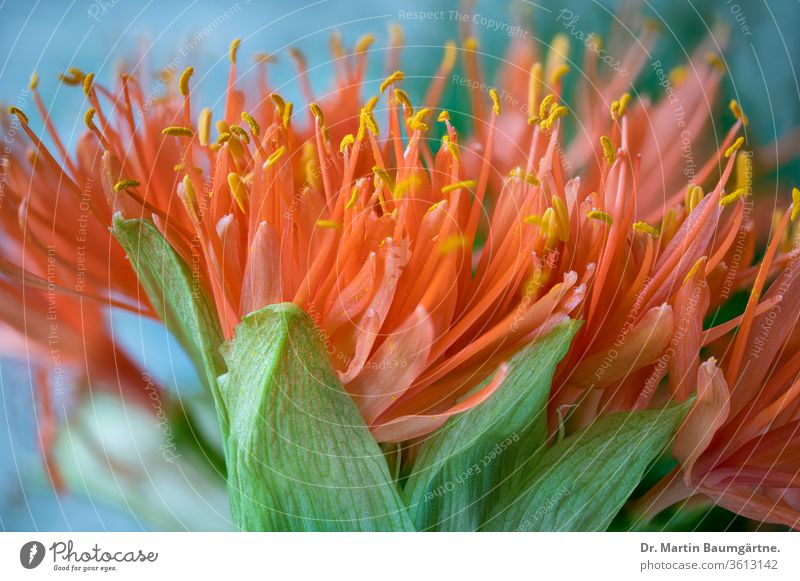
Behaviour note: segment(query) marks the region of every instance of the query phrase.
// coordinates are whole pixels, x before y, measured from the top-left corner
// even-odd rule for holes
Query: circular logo
[[[33,569],[40,565],[45,556],[45,548],[43,544],[37,541],[30,541],[23,545],[20,551],[20,561],[23,567],[27,569]]]

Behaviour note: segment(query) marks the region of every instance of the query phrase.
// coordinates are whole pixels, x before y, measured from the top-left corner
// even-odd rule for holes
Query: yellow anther
[[[189,96],[189,83],[190,79],[194,73],[194,67],[188,66],[181,75],[179,81],[179,91],[181,95],[185,96]]]
[[[339,229],[343,226],[341,224],[335,221],[331,220],[320,219],[316,221],[316,225],[321,228],[332,229]]]
[[[570,71],[570,67],[567,65],[562,63],[555,68],[552,72],[550,78],[550,84],[553,85],[557,84],[562,78],[564,75]]]
[[[459,150],[457,144],[452,141],[446,134],[442,139],[443,145],[445,145],[453,158],[458,161],[460,158]]]
[[[236,63],[236,58],[238,50],[241,44],[241,38],[236,38],[230,43],[229,50],[229,58],[231,63],[234,64]]]
[[[736,140],[725,152],[725,158],[730,158],[736,151],[740,149],[744,142],[744,137],[739,136]]]
[[[296,62],[297,66],[301,69],[307,68],[307,61],[305,56],[302,51],[295,47],[288,47],[287,51],[292,59]]]
[[[130,179],[125,179],[116,183],[113,187],[114,191],[118,192],[124,189],[141,186],[141,184],[138,181]]]
[[[198,134],[201,145],[207,146],[209,142],[210,131],[212,116],[212,112],[210,108],[204,108],[200,113],[198,121]]]
[[[285,153],[286,149],[286,145],[281,145],[268,157],[266,161],[263,165],[263,169],[270,167],[276,163]]]
[[[317,103],[313,102],[309,104],[309,108],[311,112],[315,119],[319,122],[320,126],[324,123],[324,118],[323,113],[321,109]]]
[[[438,122],[445,122],[450,120],[450,115],[448,111],[446,110],[442,110],[439,114],[437,118]]]
[[[658,237],[659,233],[658,229],[647,223],[643,221],[638,221],[640,222],[635,222],[632,226],[632,228],[635,232],[647,234],[653,237]]]
[[[612,104],[610,109],[611,113],[612,120],[618,120],[624,113],[627,107],[631,100],[631,97],[629,93],[624,93],[619,100],[615,100]]]
[[[372,112],[377,104],[379,100],[379,95],[374,95],[376,96],[371,97],[364,106],[364,107],[367,111]]]
[[[540,185],[540,182],[536,175],[532,173],[525,173],[519,165],[509,172],[509,178],[516,178],[526,182],[531,185],[536,186]]]
[[[463,188],[469,189],[473,189],[478,183],[474,180],[462,180],[442,187],[441,192],[444,193],[448,193],[455,190]]]
[[[277,59],[274,55],[265,53],[257,53],[252,57],[256,63],[265,64],[272,64],[277,63]]]
[[[380,180],[389,191],[393,194],[395,186],[394,180],[391,176],[385,169],[377,165],[372,168],[372,170],[376,177],[380,179]]]
[[[523,220],[524,223],[533,225],[538,226],[541,222],[542,218],[540,215],[532,214],[525,217]]]
[[[478,50],[479,45],[478,41],[476,37],[469,37],[463,42],[463,47],[465,50],[473,52]]]
[[[450,40],[445,43],[444,48],[444,53],[440,67],[444,71],[448,72],[452,70],[456,63],[457,57],[457,49],[455,41]]]
[[[252,134],[257,137],[260,135],[260,127],[254,117],[244,110],[241,114],[242,120],[247,123],[250,128]]]
[[[65,84],[71,86],[76,86],[83,83],[85,76],[83,72],[78,69],[74,67],[70,67],[67,74],[59,74],[58,76],[61,81]]]
[[[39,77],[38,73],[34,71],[30,76],[29,87],[30,90],[36,90],[39,81]]]
[[[30,124],[28,118],[24,112],[19,108],[15,106],[8,106],[8,112],[13,115],[17,117],[19,121],[26,125]],[[94,111],[93,109],[90,110]]]
[[[355,53],[363,53],[367,51],[375,41],[375,36],[372,34],[366,34],[360,38],[356,44],[355,49]]]
[[[217,142],[216,140],[217,145],[221,145],[229,141],[232,137],[232,136],[231,132],[227,131],[223,131],[218,134]]]
[[[501,113],[501,109],[499,97],[497,91],[493,88],[489,88],[489,94],[493,104],[493,113],[498,117]]]
[[[346,134],[342,139],[340,143],[339,148],[340,153],[344,153],[345,149],[350,146],[354,144],[356,138],[351,134]]]
[[[230,128],[231,132],[234,134],[247,144],[251,143],[248,135],[245,130],[241,127],[237,125],[231,125]]]
[[[558,195],[553,195],[551,199],[551,205],[554,211],[556,221],[558,225],[558,236],[560,241],[564,242],[568,241],[570,232],[569,221],[569,214],[565,203]]]
[[[750,191],[753,177],[753,155],[742,155],[737,156],[735,170],[735,180],[736,188],[743,187]]]
[[[679,86],[688,78],[689,72],[686,66],[681,65],[675,67],[669,72],[668,77],[671,84],[675,86]]]
[[[191,216],[195,222],[200,222],[200,217],[197,212],[196,205],[197,207],[197,199],[195,190],[188,175],[183,176],[182,183],[185,195],[184,198],[185,205]]]
[[[549,113],[549,109],[551,105],[556,101],[556,96],[551,93],[546,96],[542,101],[539,108],[539,118],[544,119],[548,117]]]
[[[593,209],[586,214],[587,218],[604,222],[610,225],[613,224],[613,218],[607,213],[601,210]]]
[[[540,126],[543,131],[547,131],[551,130],[557,120],[565,116],[569,113],[568,107],[564,106],[558,106],[554,104],[550,109],[550,113],[548,117],[540,122]]]
[[[84,116],[84,120],[85,124],[90,130],[94,130],[94,121],[93,121],[95,113],[95,109],[92,107],[86,110],[86,112]]]
[[[700,186],[694,186],[689,189],[687,200],[687,208],[688,212],[692,212],[702,200],[705,194]]]
[[[741,187],[733,191],[732,193],[722,197],[719,202],[720,206],[724,207],[734,203],[741,198],[746,197],[748,194],[747,188]]]
[[[404,78],[404,74],[402,70],[397,70],[386,78],[381,84],[379,88],[379,92],[382,93],[391,85],[396,82],[402,81]]]
[[[409,127],[414,131],[428,131],[428,126],[425,122],[426,118],[430,115],[431,111],[429,108],[423,108],[413,115],[413,116],[409,122]]]
[[[83,89],[85,96],[89,96],[93,86],[94,77],[94,73],[90,73],[85,76],[83,83]]]
[[[284,107],[282,113],[282,122],[284,129],[288,129],[292,114],[293,110],[293,102],[287,102]],[[327,132],[323,127],[323,134],[327,139]]]
[[[193,137],[194,133],[190,128],[181,126],[171,126],[163,129],[162,134],[166,136],[185,137]]]
[[[400,102],[405,109],[405,113],[406,117],[413,115],[413,107],[407,94],[400,88],[396,88],[394,91],[394,95],[398,102]]]
[[[412,175],[407,178],[396,184],[394,188],[393,195],[395,199],[401,198],[405,193],[407,191],[413,187],[415,187],[420,184],[420,179],[417,175]]]
[[[528,94],[528,111],[532,116],[537,109],[542,86],[542,66],[540,62],[536,62],[531,67],[529,75]]]
[[[792,205],[791,220],[795,221],[800,213],[800,189],[794,187],[792,191]]]
[[[463,236],[459,234],[453,234],[444,240],[441,245],[439,249],[440,253],[444,255],[450,254],[461,249],[465,247],[465,241]]]
[[[352,208],[356,203],[358,198],[358,193],[359,189],[358,186],[355,186],[352,191],[351,197],[345,205],[345,209],[348,210]]]
[[[749,123],[749,119],[747,117],[743,112],[739,103],[735,100],[730,100],[729,107],[735,118],[742,121],[743,125],[747,125]]]
[[[229,186],[230,192],[240,208],[242,212],[245,212],[245,204],[247,200],[247,191],[243,181],[240,175],[234,172],[229,173],[227,178]]]
[[[609,165],[613,164],[616,158],[616,148],[611,139],[604,135],[600,137],[601,146],[603,150],[603,154],[607,164]]]
[[[359,130],[357,134],[357,138],[359,141],[363,140],[368,130],[372,135],[377,135],[379,130],[377,125],[371,113],[362,107],[360,118]]]
[[[721,73],[725,73],[727,69],[720,55],[716,53],[708,52],[705,56],[707,62],[717,69]]]
[[[285,100],[277,93],[271,93],[270,96],[271,99],[275,105],[278,112],[281,117],[285,108],[286,104]]]
[[[698,272],[703,266],[706,262],[708,258],[707,256],[702,256],[696,261],[684,279],[684,284],[692,279]]]

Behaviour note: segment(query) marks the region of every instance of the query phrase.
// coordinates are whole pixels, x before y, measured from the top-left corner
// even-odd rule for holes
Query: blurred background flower
[[[576,55],[581,55],[587,34],[625,34],[624,45],[636,41],[615,19],[624,2],[522,0],[503,2],[318,0],[288,3],[282,2],[187,0],[182,3],[93,0],[64,4],[53,1],[5,4],[0,8],[1,36],[0,96],[8,105],[33,108],[28,79],[33,71],[43,71],[38,88],[47,110],[58,125],[67,150],[74,151],[82,128],[85,94],[57,81],[53,72],[75,67],[91,71],[105,83],[124,65],[150,70],[155,100],[165,87],[158,71],[164,66],[176,73],[191,65],[201,72],[191,80],[202,100],[220,111],[228,72],[227,50],[232,37],[242,37],[249,55],[257,52],[280,55],[269,76],[286,100],[302,101],[293,60],[285,56],[287,48],[298,47],[308,56],[310,82],[320,93],[332,84],[334,71],[328,63],[330,34],[337,30],[351,42],[368,32],[378,35],[377,51],[389,46],[389,24],[400,23],[407,41],[401,60],[412,101],[421,99],[445,40],[458,38],[460,27],[475,14],[486,78],[493,78],[512,36],[526,32],[545,45],[557,33],[566,33]],[[147,397],[142,404],[121,398],[119,385],[104,391],[67,389],[48,402],[61,426],[69,414],[69,430],[62,430],[52,448],[69,486],[64,495],[54,493],[41,458],[42,402],[36,391],[38,365],[31,346],[22,345],[16,358],[0,353],[0,455],[0,527],[6,530],[186,530],[231,528],[213,409],[187,356],[162,325],[121,310],[105,312],[105,321],[90,320],[84,324],[105,325],[114,343],[144,371],[140,381]],[[800,124],[800,91],[794,59],[800,56],[800,40],[794,32],[800,22],[800,11],[790,2],[722,0],[697,6],[690,1],[645,1],[642,11],[661,31],[636,90],[656,94],[659,89],[660,73],[686,61],[698,43],[709,36],[728,43],[722,53],[729,71],[721,90],[725,98],[736,98],[750,118],[750,143],[765,146],[758,155],[772,166],[779,151],[781,163],[789,162],[794,135],[788,130]],[[757,525],[704,504],[663,515],[650,526],[677,529],[749,528]],[[756,176],[772,186],[759,189],[761,197],[772,196],[775,206],[800,173],[796,160],[774,173]],[[445,90],[443,106],[456,112],[469,110],[465,95]],[[376,85],[384,77],[381,57],[371,61]],[[658,464],[651,472],[650,485],[672,467]],[[727,122],[714,129],[719,138],[731,124]],[[789,147],[779,150],[771,145],[783,139]],[[13,338],[0,332],[4,348]]]

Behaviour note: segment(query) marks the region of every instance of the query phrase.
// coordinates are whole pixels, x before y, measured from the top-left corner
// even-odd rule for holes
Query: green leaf
[[[602,531],[606,529],[641,480],[648,466],[668,444],[686,413],[691,402],[657,410],[620,413],[602,417],[586,428],[566,438],[548,450],[527,483],[524,494],[515,499],[509,499],[485,528],[491,530],[516,531]]]
[[[356,406],[341,384],[324,349],[319,332],[307,314],[293,303],[268,306],[245,317],[237,329],[226,356],[229,372],[219,380],[231,423],[228,451],[229,491],[233,517],[239,528],[247,530],[291,531],[412,530],[412,525],[381,451],[364,422]]]
[[[224,435],[228,424],[226,412],[220,401],[217,379],[226,370],[220,350],[224,340],[214,306],[197,279],[183,260],[172,248],[153,225],[143,220],[122,218],[118,213],[114,218],[111,231],[127,253],[137,275],[159,317],[169,331],[173,333],[192,359],[212,391],[220,421],[220,427]]]
[[[478,529],[498,500],[517,490],[544,450],[546,439],[546,408],[555,367],[566,353],[581,323],[571,321],[557,327],[546,336],[529,345],[510,361],[509,373],[499,390],[487,401],[466,413],[453,417],[437,432],[424,443],[405,488],[405,495],[413,521],[418,530],[468,531]]]

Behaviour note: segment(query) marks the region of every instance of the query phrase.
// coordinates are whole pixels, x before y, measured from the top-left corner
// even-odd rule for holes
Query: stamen
[[[29,83],[29,89],[32,91],[36,90],[39,80],[39,76],[38,74],[35,70],[31,75]]]
[[[725,158],[729,158],[743,145],[744,141],[744,137],[740,136],[725,152]]]
[[[26,125],[29,125],[29,120],[25,113],[19,108],[15,106],[8,106],[8,112],[18,118],[18,120]]]
[[[459,234],[453,234],[444,240],[441,245],[439,250],[441,255],[445,255],[450,254],[465,247],[465,240],[463,236]]]
[[[371,113],[374,109],[377,104],[379,97],[380,96],[376,95],[372,97],[371,97],[364,106],[364,107],[367,111]]]
[[[627,107],[631,100],[631,95],[626,92],[620,98],[620,99],[613,102],[610,109],[612,120],[616,121],[623,115]]]
[[[614,163],[616,156],[616,149],[613,143],[609,137],[604,135],[600,137],[601,144],[603,151],[604,157],[608,165],[612,165]]]
[[[196,209],[197,203],[197,199],[195,190],[188,175],[185,175],[182,181],[185,194],[185,200],[187,208],[195,222],[199,222],[200,218]]]
[[[613,218],[607,213],[601,210],[593,209],[586,214],[587,218],[605,222],[610,225],[613,224]]]
[[[386,78],[381,84],[379,88],[379,92],[382,93],[391,85],[396,82],[402,81],[404,78],[404,74],[402,70],[397,70]]]
[[[230,43],[229,52],[229,58],[231,63],[234,64],[236,63],[236,58],[238,50],[241,44],[241,38],[236,38]]]
[[[293,102],[287,102],[283,110],[282,117],[282,122],[284,129],[288,129],[290,122],[293,110]]]
[[[345,205],[345,209],[348,210],[353,207],[356,203],[358,198],[358,190],[359,190],[358,186],[354,186],[351,196],[347,203]]]
[[[691,213],[703,199],[705,194],[700,186],[693,186],[689,191],[687,199],[687,210]]]
[[[93,86],[94,77],[94,73],[88,73],[84,79],[83,86],[84,95],[89,96]]]
[[[367,129],[373,136],[378,135],[379,129],[371,113],[362,107],[360,118],[360,123],[357,138],[360,141],[364,139]]]
[[[360,38],[356,44],[355,48],[355,52],[360,54],[366,52],[371,46],[375,41],[375,36],[372,34],[366,34]]]
[[[727,69],[721,57],[717,54],[712,52],[708,52],[705,56],[707,62],[713,66],[721,73],[725,73]]]
[[[356,138],[351,134],[346,134],[342,139],[340,143],[339,148],[340,153],[344,153],[344,149],[354,144]]]
[[[283,156],[286,150],[286,145],[281,145],[271,154],[263,165],[263,170],[271,166]]]
[[[239,138],[247,144],[251,143],[248,135],[245,130],[241,127],[237,125],[230,125],[230,129],[232,133],[236,134]]]
[[[736,118],[736,119],[741,120],[743,125],[747,125],[749,122],[749,120],[742,110],[739,103],[735,100],[731,100],[729,106],[730,110]]]
[[[569,214],[565,202],[558,196],[554,194],[551,198],[551,202],[552,206],[558,226],[558,238],[563,242],[568,242],[570,232],[569,223]]]
[[[706,256],[702,256],[696,261],[684,279],[684,283],[688,282],[698,271],[707,261],[708,257]]]
[[[373,172],[389,190],[392,195],[394,195],[395,184],[393,179],[386,170],[377,165],[372,168]]]
[[[520,166],[518,166],[509,171],[509,178],[517,178],[526,182],[534,186],[540,185],[540,181],[536,175],[532,173],[524,172]]]
[[[500,116],[501,112],[501,108],[499,98],[497,91],[493,88],[489,88],[489,94],[491,99],[493,103],[493,111],[496,116]]]
[[[746,188],[740,187],[730,194],[725,196],[720,199],[719,205],[723,207],[727,206],[748,195]]]
[[[446,193],[462,188],[470,189],[474,189],[477,184],[476,180],[462,180],[442,187],[441,192]]]
[[[198,126],[198,132],[200,144],[207,147],[209,141],[212,116],[212,112],[210,108],[204,108],[199,115]]]
[[[285,100],[277,93],[270,93],[270,97],[273,102],[274,103],[279,114],[279,116],[283,117],[284,112],[286,105]]]
[[[124,189],[135,187],[142,185],[138,181],[130,179],[125,179],[116,183],[113,187],[114,191],[118,192]]]
[[[407,94],[400,88],[396,88],[394,91],[395,98],[401,103],[405,110],[405,116],[408,117],[413,115],[413,107]]]
[[[551,74],[550,81],[550,85],[555,85],[561,80],[564,75],[570,71],[570,67],[567,65],[562,63],[555,68]]]
[[[556,101],[557,97],[551,93],[546,96],[542,101],[539,108],[539,118],[544,119],[548,117],[550,105]]]
[[[185,96],[189,96],[189,81],[192,76],[194,72],[193,67],[189,66],[185,70],[182,74],[179,80],[179,91],[181,95]]]
[[[166,136],[185,137],[193,137],[194,135],[193,131],[190,128],[181,126],[171,126],[163,129],[162,134]]]
[[[425,119],[430,115],[431,111],[429,108],[423,108],[415,114],[413,116],[409,122],[409,126],[412,130],[417,131],[427,131],[429,126],[425,123]]]
[[[437,118],[437,121],[441,122],[445,122],[450,120],[450,115],[448,111],[446,110],[442,110],[439,114]]]
[[[93,121],[95,113],[95,109],[91,106],[86,112],[84,116],[84,120],[85,124],[89,130],[94,131],[96,128]]]
[[[252,134],[257,138],[260,134],[260,127],[254,117],[244,110],[241,114],[242,120],[246,122],[250,128]]]
[[[542,82],[542,66],[540,62],[536,62],[531,67],[529,76],[528,97],[528,110],[532,118],[538,106],[538,100],[541,92]]]
[[[228,182],[231,193],[243,213],[245,210],[245,203],[247,199],[247,192],[244,184],[239,174],[232,172],[228,174]]]
[[[342,225],[338,222],[332,220],[320,219],[316,221],[316,225],[322,228],[331,229],[341,229]]]
[[[58,77],[64,84],[71,86],[76,86],[82,84],[84,80],[85,76],[83,72],[78,69],[74,67],[70,67],[67,74],[59,74]]]
[[[314,117],[318,122],[321,127],[324,123],[324,118],[323,113],[321,109],[317,103],[313,102],[309,104],[309,109]]]
[[[632,228],[635,232],[648,234],[653,237],[658,237],[660,233],[658,229],[647,223],[643,221],[638,221],[640,222],[635,222],[632,226]]]
[[[792,205],[791,220],[795,221],[800,213],[800,190],[795,186],[792,191]]]

